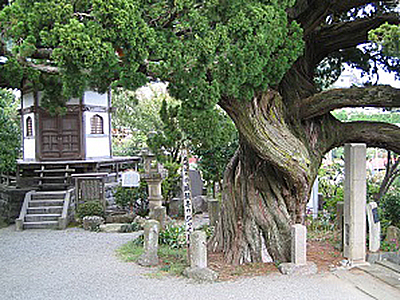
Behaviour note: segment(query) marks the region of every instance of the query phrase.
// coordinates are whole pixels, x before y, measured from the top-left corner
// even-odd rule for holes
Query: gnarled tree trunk
[[[213,249],[223,251],[227,261],[236,264],[252,261],[262,261],[262,248],[266,247],[269,254],[275,261],[288,261],[290,257],[290,225],[304,222],[305,206],[308,200],[310,189],[317,173],[317,169],[322,157],[321,152],[313,153],[311,148],[293,133],[297,130],[286,124],[281,98],[278,93],[271,91],[248,103],[240,103],[226,100],[223,105],[224,109],[230,114],[239,130],[240,134],[240,146],[227,169],[224,178],[224,190],[220,221],[211,245]],[[308,144],[317,139],[316,132],[311,130],[306,136]]]

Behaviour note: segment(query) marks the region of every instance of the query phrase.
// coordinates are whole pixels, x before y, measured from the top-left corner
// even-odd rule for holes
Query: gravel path
[[[89,300],[126,299],[167,300],[216,299],[220,300],[231,299],[316,299],[320,300],[329,299],[361,299],[372,299],[349,284],[330,274],[301,277],[291,277],[276,275],[242,279],[236,281],[210,284],[196,284],[185,279],[173,278],[154,279],[144,275],[152,271],[134,264],[120,261],[115,254],[116,249],[133,238],[135,234],[112,234],[87,232],[80,229],[68,229],[64,231],[46,230],[30,230],[16,233],[14,225],[0,230],[0,300],[50,300],[54,299],[61,300],[78,299]]]

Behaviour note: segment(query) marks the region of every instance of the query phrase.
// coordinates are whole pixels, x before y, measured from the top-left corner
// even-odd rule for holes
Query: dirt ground
[[[224,262],[222,253],[209,253],[208,262],[210,268],[219,273],[219,280],[225,281],[228,280],[233,280],[242,277],[249,277],[265,275],[272,273],[279,273],[276,263],[250,263],[237,266],[229,265]],[[337,265],[343,258],[341,252],[334,248],[331,241],[321,238],[315,238],[317,239],[308,240],[307,249],[307,260],[316,263],[318,268],[319,273],[331,271],[329,270]]]

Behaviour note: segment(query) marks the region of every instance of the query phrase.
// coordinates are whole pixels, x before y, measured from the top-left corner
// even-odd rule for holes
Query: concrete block
[[[317,274],[318,269],[316,264],[312,262],[308,262],[308,263],[302,265],[298,265],[293,263],[283,263],[278,266],[279,271],[283,274],[286,275],[292,275],[297,276]]]

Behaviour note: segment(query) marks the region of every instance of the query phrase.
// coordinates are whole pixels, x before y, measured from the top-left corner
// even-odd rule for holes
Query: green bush
[[[165,245],[171,248],[183,248],[187,245],[186,244],[185,225],[168,225],[165,229],[160,231],[159,236],[159,245]],[[135,245],[139,245],[143,244],[144,240],[144,236],[142,235],[134,241]]]
[[[183,225],[180,226],[176,225],[168,225],[164,230],[160,231],[159,238],[159,244],[162,244],[167,245],[172,248],[182,248],[186,246],[185,226]]]
[[[119,185],[116,189],[114,194],[116,205],[123,209],[127,208],[131,208],[134,213],[138,215],[143,217],[147,215],[149,211],[148,206],[147,183],[141,180],[140,186],[136,188],[121,187],[123,186]]]
[[[79,204],[76,214],[77,218],[81,219],[81,220],[86,216],[97,216],[104,217],[105,214],[104,211],[103,205],[98,201],[89,201],[82,204]]]
[[[381,202],[382,208],[384,215],[385,218],[389,220],[391,225],[393,225],[397,227],[400,227],[400,191],[398,190],[397,190],[393,193],[388,193],[382,198]]]

